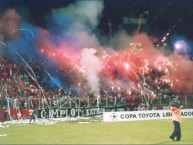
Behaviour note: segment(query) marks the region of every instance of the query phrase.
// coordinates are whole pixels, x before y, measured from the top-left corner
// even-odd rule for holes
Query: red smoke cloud
[[[172,54],[168,56],[165,56],[163,51],[159,49],[154,47],[149,37],[145,34],[138,34],[133,37],[133,41],[137,43],[141,43],[142,44],[141,48],[126,48],[112,53],[100,54],[96,56],[101,59],[103,63],[103,69],[102,73],[109,81],[116,80],[122,79],[120,80],[128,81],[128,83],[135,82],[136,85],[141,82],[142,76],[151,76],[153,80],[156,78],[161,81],[167,81],[171,87],[172,91],[177,93],[190,94],[193,92],[193,74],[192,76],[193,68],[193,62],[187,58],[178,54]],[[82,76],[80,73],[81,66],[80,65],[80,52],[73,51],[70,47],[63,42],[58,46],[54,45],[52,38],[48,31],[42,31],[42,37],[38,40],[43,54],[48,56],[56,65],[61,66],[61,65],[65,68],[69,70],[73,70],[76,75],[79,74],[80,79]],[[153,73],[153,70],[156,70],[157,75]]]
[[[193,62],[188,59],[190,58],[184,57],[183,56],[176,54],[174,54],[169,57],[173,60],[174,64],[173,67],[172,67],[170,76],[171,80],[174,84],[173,85],[172,90],[178,93],[181,93],[187,95],[192,93],[193,91]]]

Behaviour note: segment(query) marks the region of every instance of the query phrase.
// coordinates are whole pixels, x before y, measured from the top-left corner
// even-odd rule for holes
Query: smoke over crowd
[[[159,83],[166,83],[174,93],[191,94],[193,91],[193,62],[186,55],[182,55],[175,51],[166,56],[164,50],[153,46],[152,37],[144,33],[136,33],[131,36],[129,35],[122,29],[112,36],[111,41],[105,41],[101,39],[108,40],[107,36],[102,36],[97,28],[103,13],[104,8],[103,1],[77,1],[76,3],[70,4],[64,8],[52,9],[51,14],[49,14],[46,22],[47,28],[42,28],[26,21],[16,9],[8,9],[0,16],[0,52],[7,57],[14,59],[15,62],[21,62],[12,50],[13,47],[28,63],[38,60],[46,62],[43,69],[54,79],[57,78],[57,81],[53,81],[53,83],[59,83],[61,87],[65,87],[65,82],[60,82],[60,77],[53,70],[59,71],[71,80],[71,84],[73,88],[77,88],[81,90],[92,92],[97,95],[100,93],[100,88],[103,87],[102,89],[117,87],[122,88],[130,92],[137,91],[147,92],[149,89],[148,85],[154,84],[159,86]],[[139,45],[139,47],[134,46],[134,43]],[[7,46],[2,45],[5,42]]]

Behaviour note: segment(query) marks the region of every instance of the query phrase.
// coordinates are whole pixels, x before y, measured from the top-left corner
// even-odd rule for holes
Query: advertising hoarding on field
[[[171,115],[170,110],[149,110],[145,111],[132,111],[116,112],[104,112],[103,114],[103,118],[104,122],[122,121],[131,121],[148,120],[165,119],[171,119]],[[193,109],[182,109],[182,110],[181,114],[182,118],[193,118]]]

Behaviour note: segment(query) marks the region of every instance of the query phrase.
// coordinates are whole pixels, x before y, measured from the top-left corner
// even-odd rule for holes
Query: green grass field
[[[182,138],[180,142],[175,142],[170,140],[169,137],[173,129],[173,125],[171,120],[158,120],[142,121],[120,122],[111,122],[109,123],[97,121],[88,123],[87,124],[88,120],[79,120],[59,122],[55,124],[51,125],[29,124],[23,125],[19,124],[11,125],[7,128],[0,128],[0,134],[7,134],[7,136],[0,136],[0,144],[193,144],[193,119],[184,119],[181,125],[182,131]],[[91,118],[92,120],[97,118]],[[86,122],[84,123],[78,123],[80,122]]]

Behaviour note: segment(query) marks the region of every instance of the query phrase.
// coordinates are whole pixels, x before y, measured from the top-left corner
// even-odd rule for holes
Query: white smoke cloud
[[[81,62],[80,62],[83,67],[85,68],[86,74],[86,78],[88,82],[88,85],[92,88],[90,88],[91,90],[90,91],[96,95],[99,95],[100,87],[100,82],[99,84],[100,79],[99,79],[98,75],[102,68],[102,64],[101,62],[96,55],[97,51],[96,49],[92,48],[84,48],[81,53]]]
[[[104,8],[103,1],[93,1],[86,0],[82,1],[78,1],[65,7],[66,8],[54,9],[52,11],[52,20],[57,24],[56,27],[56,31],[58,26],[58,25],[62,27],[63,36],[67,39],[66,43],[67,43],[75,49],[90,47],[97,48],[101,47],[101,45],[97,38],[96,34],[93,33],[93,32],[99,23],[100,19],[101,16]],[[61,41],[65,41],[65,38],[64,40]]]
[[[98,24],[98,22],[104,8],[103,3],[103,1],[98,1],[92,0],[94,1],[87,0],[83,0],[85,1],[77,1],[76,3],[72,4],[71,4],[67,7],[63,9],[56,9],[51,12],[56,13],[60,13],[70,17],[71,18],[76,22],[84,25],[89,23],[92,27],[96,27]]]

